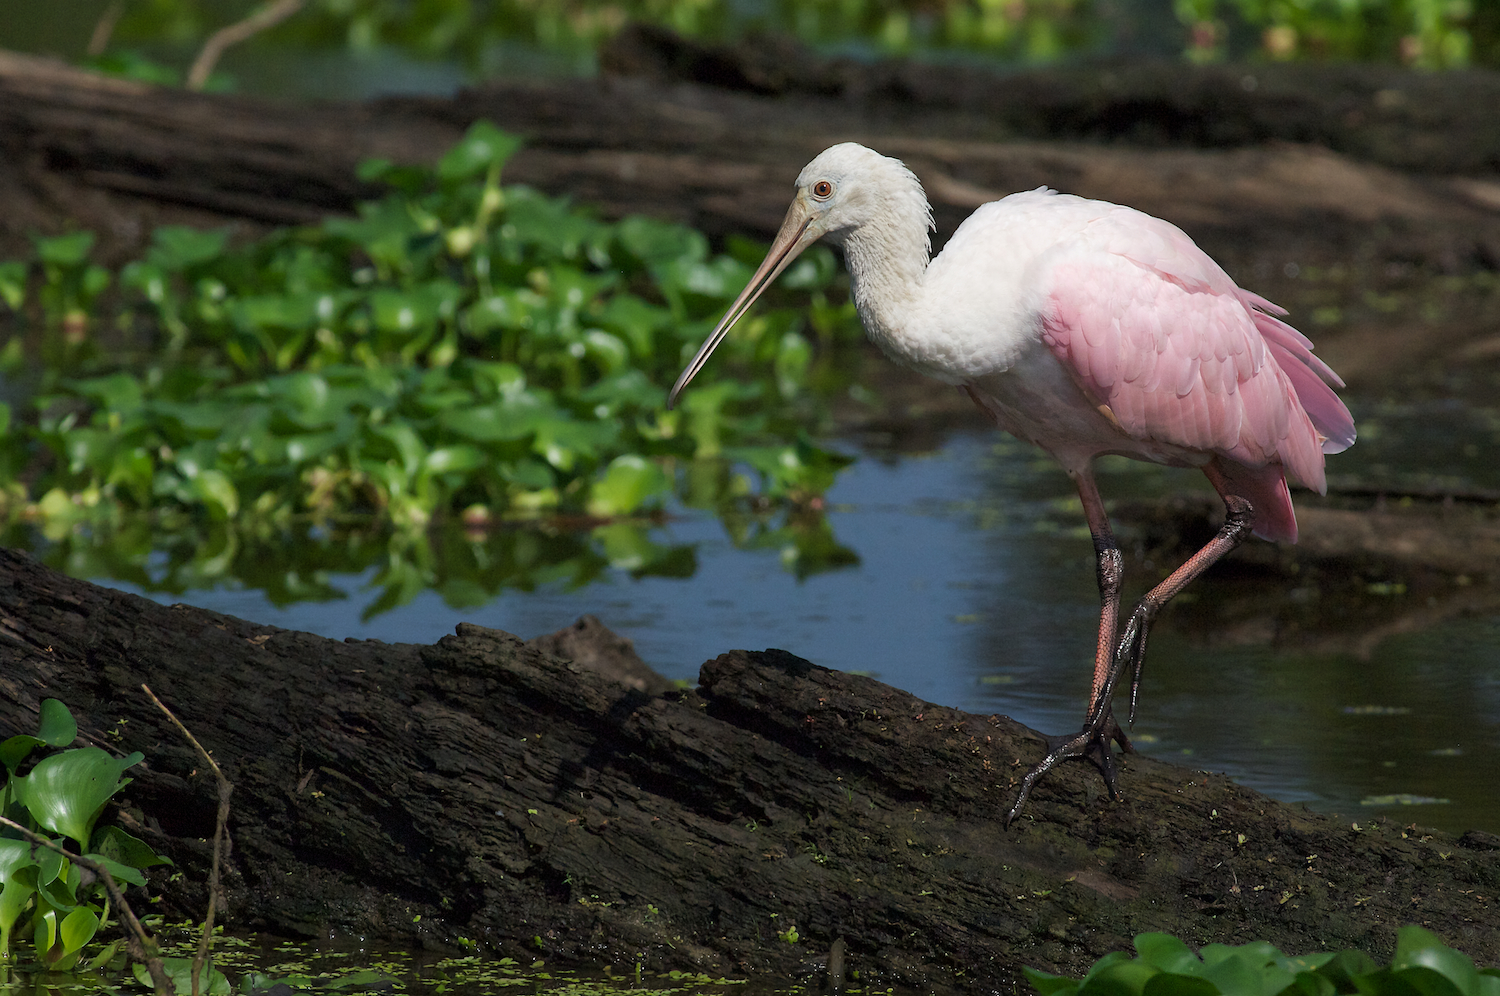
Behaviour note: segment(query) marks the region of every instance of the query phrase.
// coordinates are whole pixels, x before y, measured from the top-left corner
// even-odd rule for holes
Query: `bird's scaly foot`
[[[1024,778],[1016,801],[1007,818],[1007,826],[1018,817],[1038,779],[1061,761],[1073,758],[1086,759],[1098,769],[1112,798],[1119,802],[1123,798],[1118,788],[1117,769],[1110,741],[1118,742],[1125,752],[1134,752],[1134,748],[1114,717],[1111,707],[1105,707],[1100,718],[1092,720],[1078,733],[1070,735],[1044,736],[1049,750],[1042,760],[1030,770]]]

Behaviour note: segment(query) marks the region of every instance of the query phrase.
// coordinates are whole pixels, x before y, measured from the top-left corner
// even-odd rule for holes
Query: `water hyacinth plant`
[[[66,748],[77,736],[77,725],[64,705],[54,698],[42,701],[37,735],[17,735],[0,743],[0,759],[5,765],[5,782],[0,788],[0,813],[36,833],[60,835],[52,841],[106,868],[119,884],[145,884],[141,869],[171,862],[157,855],[147,844],[113,825],[97,827],[107,802],[132,781],[121,774],[144,758],[140,752],[118,758],[97,747],[70,748],[46,755],[22,775],[17,772],[37,747]],[[0,830],[0,962],[10,962],[15,928],[29,910],[34,960],[51,971],[69,971],[78,966],[88,944],[109,922],[110,902],[103,882],[58,852],[35,845],[7,827]],[[112,959],[121,942],[114,942],[95,955],[90,964],[99,966]]]
[[[15,410],[1,405],[0,475],[6,511],[57,542],[83,531],[119,530],[144,512],[165,529],[175,517],[280,530],[298,521],[376,521],[407,531],[443,519],[476,527],[529,517],[607,520],[649,512],[674,490],[689,505],[722,508],[748,496],[804,503],[825,491],[845,459],[813,443],[806,431],[825,417],[819,389],[849,383],[832,353],[861,336],[852,306],[830,291],[838,271],[831,253],[812,254],[782,281],[794,299],[761,312],[727,348],[740,376],[692,393],[679,411],[664,411],[665,388],[748,275],[761,247],[736,243],[715,257],[701,233],[638,216],[610,224],[560,199],[500,184],[501,167],[520,142],[481,122],[432,169],[367,162],[361,177],[390,191],[356,213],[233,247],[224,232],[158,228],[145,255],[114,272],[91,262],[89,232],[37,240],[33,259],[0,264],[0,292],[12,334],[0,356],[12,377],[36,388]]]
[[[1028,969],[1024,972],[1039,996],[1325,996],[1500,996],[1500,968],[1478,969],[1469,957],[1443,943],[1434,933],[1414,924],[1401,927],[1390,966],[1380,968],[1367,954],[1356,950],[1287,956],[1266,940],[1239,945],[1207,944],[1196,954],[1181,940],[1166,933],[1144,933],[1135,937],[1136,958],[1124,952],[1113,952],[1098,960],[1081,980]]]

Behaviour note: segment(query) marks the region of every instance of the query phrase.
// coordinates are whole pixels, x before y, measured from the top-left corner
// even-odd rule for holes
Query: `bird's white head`
[[[794,209],[800,208],[808,217],[808,232],[842,245],[852,233],[869,226],[879,226],[897,218],[915,217],[924,233],[931,225],[930,209],[918,180],[900,160],[884,156],[856,143],[842,143],[826,150],[809,163],[799,175]]]
[[[931,248],[926,236],[931,227],[931,212],[919,182],[904,164],[855,143],[842,143],[826,150],[810,162],[798,177],[796,194],[768,255],[674,385],[668,397],[668,408],[672,408],[679,393],[696,374],[728,332],[776,277],[808,246],[822,237],[844,246],[858,233],[897,226],[921,232],[923,265]]]

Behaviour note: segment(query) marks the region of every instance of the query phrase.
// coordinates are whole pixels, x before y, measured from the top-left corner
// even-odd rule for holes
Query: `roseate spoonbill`
[[[848,142],[823,151],[800,173],[794,200],[764,262],[676,382],[668,398],[669,407],[757,296],[809,245],[823,236],[843,247],[857,309],[869,336],[893,361],[960,388],[1003,429],[1050,452],[1075,482],[1096,549],[1101,611],[1089,703],[1081,733],[1047,738],[1047,755],[1025,777],[1009,821],[1018,815],[1038,777],[1065,758],[1087,758],[1099,769],[1113,798],[1120,799],[1111,740],[1132,749],[1111,710],[1115,687],[1123,672],[1131,671],[1130,716],[1134,717],[1149,627],[1170,598],[1252,533],[1269,540],[1296,541],[1297,527],[1286,479],[1288,470],[1307,487],[1325,492],[1324,454],[1342,451],[1356,439],[1351,414],[1333,390],[1342,380],[1311,352],[1311,341],[1277,317],[1286,311],[1240,287],[1178,227],[1130,208],[1038,188],[983,205],[960,226],[939,256],[930,259],[931,210],[917,178],[901,162]],[[1212,540],[1148,593],[1120,627],[1119,610],[1123,565],[1092,470],[1093,460],[1104,453],[1202,470],[1225,502],[1226,522]]]

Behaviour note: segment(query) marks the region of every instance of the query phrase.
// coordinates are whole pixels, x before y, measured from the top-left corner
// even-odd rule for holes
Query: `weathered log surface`
[[[58,696],[78,715],[84,740],[146,755],[123,815],[188,873],[180,883],[155,882],[173,909],[197,912],[215,804],[214,789],[193,755],[138,690],[147,681],[213,753],[235,784],[228,908],[232,922],[290,932],[341,930],[442,945],[467,936],[500,951],[598,965],[696,968],[715,973],[816,975],[818,958],[841,936],[864,981],[977,991],[1010,990],[1022,965],[1075,972],[1141,930],[1172,930],[1195,944],[1266,937],[1289,951],[1356,946],[1387,955],[1400,923],[1422,922],[1484,963],[1500,961],[1500,837],[1475,831],[1458,838],[1380,822],[1351,824],[1276,803],[1217,776],[1134,756],[1124,766],[1125,803],[1109,802],[1091,768],[1070,764],[1041,783],[1023,820],[1003,826],[1018,770],[1040,756],[1040,744],[1015,722],[937,707],[870,679],[821,669],[782,651],[731,652],[705,664],[697,690],[654,694],[630,686],[630,649],[594,623],[533,644],[471,625],[431,646],[332,641],[181,606],[168,607],[64,577],[15,552],[0,551],[0,719],[4,735],[33,728],[40,699]],[[562,648],[592,666],[543,653],[537,645]],[[795,924],[798,944],[777,936]]]

